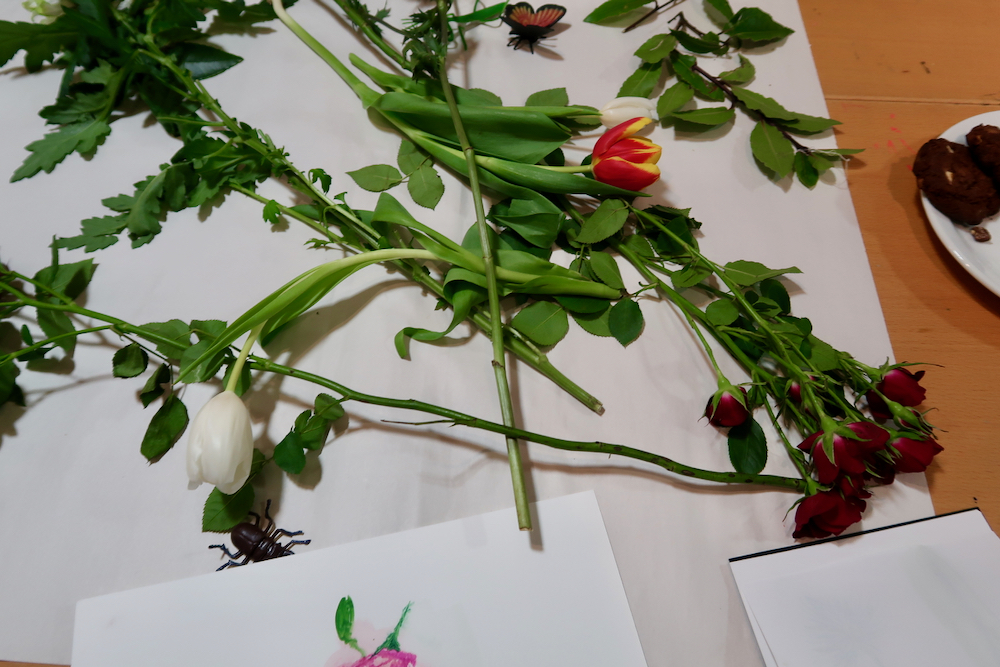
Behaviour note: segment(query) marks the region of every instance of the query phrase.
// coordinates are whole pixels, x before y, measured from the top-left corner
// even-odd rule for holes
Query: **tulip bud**
[[[592,154],[593,175],[597,181],[633,191],[639,191],[655,182],[660,177],[660,171],[656,164],[661,155],[662,148],[647,139],[632,135],[653,121],[645,117],[636,117],[607,131],[597,142]]]
[[[742,394],[742,400],[732,393],[733,388],[719,391],[708,402],[705,413],[711,424],[717,427],[730,427],[742,425],[749,416],[749,412],[745,405],[747,393],[742,387],[737,387]]]
[[[601,123],[608,128],[612,128],[631,119],[643,117],[652,119],[655,106],[653,101],[643,97],[619,97],[606,104],[601,110]]]
[[[63,8],[61,2],[57,0],[25,0],[22,4],[23,7],[34,15],[33,18],[39,18],[41,23],[50,23],[63,13]]]
[[[188,439],[187,458],[187,469],[192,490],[203,482],[215,485],[223,494],[233,494],[241,488],[249,476],[253,455],[253,438],[249,412],[241,399],[232,391],[226,390],[212,398],[198,413],[192,423]]]

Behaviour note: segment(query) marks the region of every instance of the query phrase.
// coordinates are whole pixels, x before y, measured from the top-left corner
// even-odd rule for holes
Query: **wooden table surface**
[[[866,149],[849,167],[849,183],[897,360],[930,362],[924,382],[930,421],[941,429],[940,442],[945,449],[926,472],[936,513],[979,506],[995,530],[1000,526],[1000,387],[992,388],[993,373],[1000,372],[1000,299],[965,272],[934,236],[920,206],[911,167],[917,148],[960,120],[1000,107],[1000,55],[992,41],[1000,31],[1000,14],[995,4],[981,0],[951,0],[945,4],[928,0],[799,0],[830,114],[844,124],[836,130],[840,146]],[[28,663],[0,662],[1,667],[28,667]],[[993,229],[994,243],[1000,243],[1000,229]]]

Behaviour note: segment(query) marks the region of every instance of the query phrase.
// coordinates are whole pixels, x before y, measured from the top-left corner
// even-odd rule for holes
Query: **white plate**
[[[932,205],[922,192],[921,201],[926,215],[932,228],[943,244],[958,262],[977,280],[996,294],[1000,294],[1000,238],[985,243],[975,241],[965,226],[954,223]],[[976,126],[984,124],[1000,126],[1000,111],[992,111],[963,120],[945,131],[940,137],[956,143],[966,144],[965,135]],[[1000,237],[1000,225],[994,224],[1000,217],[1000,213],[984,220],[982,224],[995,237]]]

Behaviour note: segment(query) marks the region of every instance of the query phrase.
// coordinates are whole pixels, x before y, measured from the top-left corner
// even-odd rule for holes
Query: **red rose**
[[[904,406],[913,407],[921,404],[925,400],[926,391],[919,383],[925,372],[921,370],[914,374],[905,368],[901,367],[890,370],[876,386],[877,390],[888,399]],[[875,391],[869,391],[866,396],[872,416],[877,419],[889,419],[893,416],[885,402]]]
[[[825,491],[805,498],[798,506],[795,517],[796,527],[793,538],[810,537],[819,538],[840,534],[849,526],[861,520],[861,515],[866,507],[865,501],[854,497],[844,497],[834,491]]]
[[[708,402],[705,413],[711,424],[718,427],[731,427],[743,424],[749,416],[749,412],[745,406],[747,393],[742,387],[737,387],[742,394],[742,402],[729,389],[716,393]]]
[[[875,452],[883,449],[889,437],[889,433],[872,422],[863,421],[846,425],[859,439],[854,439],[842,434],[833,434],[833,462],[828,458],[822,444],[824,432],[820,431],[809,436],[797,447],[804,451],[811,452],[819,482],[825,485],[832,484],[841,472],[854,475],[863,475],[866,470],[866,462],[871,461]]]
[[[924,472],[936,454],[944,450],[936,441],[928,438],[916,439],[899,436],[888,444],[899,452],[900,456],[894,463],[895,471],[900,473],[913,472]]]

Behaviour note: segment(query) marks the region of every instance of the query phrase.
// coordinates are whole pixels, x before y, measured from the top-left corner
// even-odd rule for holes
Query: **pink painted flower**
[[[416,658],[415,654],[405,652],[391,649],[384,649],[374,654],[366,656],[355,662],[349,667],[414,667],[416,664]]]

